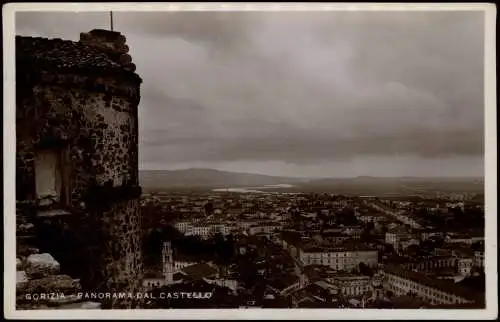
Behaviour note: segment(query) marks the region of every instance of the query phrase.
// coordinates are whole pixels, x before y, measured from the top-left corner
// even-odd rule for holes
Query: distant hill
[[[256,174],[231,172],[212,169],[194,168],[181,170],[140,170],[140,184],[147,189],[173,189],[198,188],[205,189],[235,187],[257,187],[266,185],[291,184],[294,188],[279,188],[271,189],[276,191],[331,192],[342,194],[364,194],[368,195],[395,194],[414,194],[442,192],[461,192],[484,193],[484,182],[482,178],[432,178],[410,177],[399,177],[391,178],[363,176],[352,178],[340,178],[308,179],[262,175]]]
[[[440,178],[410,177],[397,177],[393,178],[387,177],[372,177],[362,176],[364,177],[313,180],[302,185],[304,189],[316,191],[336,191],[344,193],[354,193],[375,195],[386,194],[424,194],[440,192],[445,193],[458,193],[462,192],[477,193],[484,193],[484,180],[481,178],[456,178],[446,177]]]
[[[427,184],[440,183],[438,184],[447,183],[453,183],[458,184],[462,183],[483,185],[485,181],[481,178],[465,177],[381,177],[361,176],[351,178],[329,178],[312,180],[311,183],[318,184],[332,185],[343,184],[402,184],[415,183]]]
[[[143,170],[139,172],[140,183],[143,187],[156,189],[161,188],[173,188],[177,187],[181,188],[194,187],[220,188],[229,187],[248,187],[281,184],[297,184],[306,181],[305,179],[273,176],[245,173],[238,173],[211,169],[191,168],[193,169],[173,170]]]

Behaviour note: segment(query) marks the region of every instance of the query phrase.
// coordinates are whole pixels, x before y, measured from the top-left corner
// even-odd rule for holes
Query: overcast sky
[[[140,156],[142,169],[170,169],[200,167],[234,171],[293,176],[339,177],[366,175],[377,176],[483,176],[484,86],[484,12],[331,12],[211,12],[115,13],[115,29],[125,34],[138,74],[144,79],[140,109]],[[109,28],[109,13],[38,13],[16,14],[16,33],[22,35],[53,37],[78,40],[79,33],[96,28]]]

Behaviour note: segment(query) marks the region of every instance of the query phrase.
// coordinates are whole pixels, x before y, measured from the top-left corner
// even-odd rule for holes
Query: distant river
[[[229,192],[248,193],[269,193],[269,191],[261,191],[263,190],[277,188],[292,188],[293,186],[294,185],[286,184],[278,184],[274,185],[267,185],[259,187],[250,187],[228,188],[222,188],[212,189],[212,191],[219,192]]]

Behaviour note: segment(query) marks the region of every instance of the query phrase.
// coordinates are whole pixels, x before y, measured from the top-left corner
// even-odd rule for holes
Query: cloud
[[[116,28],[125,34],[138,72],[144,80],[140,108],[141,159],[144,164],[168,164],[194,162],[244,163],[253,162],[282,162],[308,167],[329,162],[347,162],[371,157],[392,160],[403,157],[428,160],[451,158],[475,159],[482,167],[484,118],[484,52],[484,18],[482,12],[355,12],[239,12],[115,13]],[[17,33],[77,39],[79,32],[105,27],[108,13],[22,13],[17,16]],[[415,162],[415,174],[430,172],[436,163]]]

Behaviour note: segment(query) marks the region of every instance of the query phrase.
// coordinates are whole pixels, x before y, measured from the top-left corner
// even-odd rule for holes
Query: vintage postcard
[[[496,319],[498,311],[497,254],[495,36],[496,8],[493,4],[161,3],[12,3],[4,6],[4,267],[4,316],[13,319],[113,318],[220,319]]]

